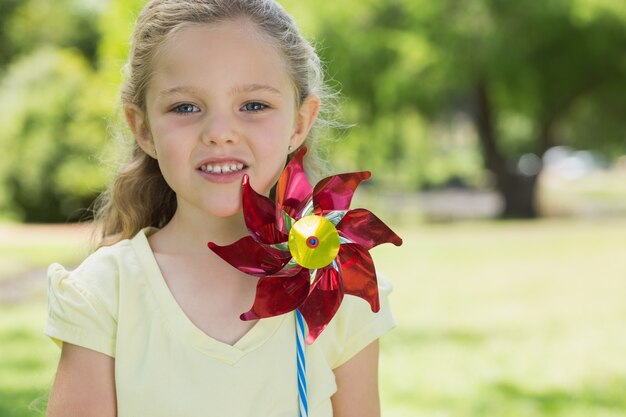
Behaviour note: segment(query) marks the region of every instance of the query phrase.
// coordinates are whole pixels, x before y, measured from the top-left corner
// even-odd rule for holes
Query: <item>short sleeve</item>
[[[94,273],[93,268],[80,268],[70,273],[59,264],[52,264],[48,270],[48,315],[45,327],[44,333],[60,346],[63,341],[90,349],[115,358],[115,352],[117,321],[113,306],[115,302],[110,299],[113,295],[93,285],[99,281],[85,275]]]
[[[385,277],[378,275],[378,284],[380,304],[380,310],[376,313],[372,312],[369,304],[363,299],[352,296],[345,296],[341,306],[337,313],[326,329],[321,334],[315,343],[319,343],[321,347],[325,352],[329,365],[334,369],[346,362],[368,345],[396,326],[389,302],[389,295],[393,289],[392,285]]]

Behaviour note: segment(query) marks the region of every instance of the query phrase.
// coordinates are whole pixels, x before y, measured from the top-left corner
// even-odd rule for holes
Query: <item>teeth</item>
[[[203,171],[209,173],[216,173],[218,174],[235,172],[244,169],[244,163],[232,163],[225,165],[203,165],[199,168]]]

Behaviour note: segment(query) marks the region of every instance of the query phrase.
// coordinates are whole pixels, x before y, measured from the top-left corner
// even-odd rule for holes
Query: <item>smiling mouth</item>
[[[203,165],[198,168],[201,172],[216,174],[225,174],[236,173],[242,171],[248,167],[244,164],[240,163],[229,163],[225,164],[209,164]]]

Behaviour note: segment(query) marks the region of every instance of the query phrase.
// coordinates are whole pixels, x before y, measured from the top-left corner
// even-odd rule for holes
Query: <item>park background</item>
[[[384,416],[626,416],[626,99],[626,4],[621,0],[556,0],[517,2],[506,0],[355,0],[310,2],[286,0],[282,3],[321,52],[331,84],[342,95],[337,104],[343,124],[328,131],[327,157],[336,172],[371,169],[374,178],[359,189],[353,206],[365,205],[394,227],[406,241],[401,248],[381,246],[373,251],[378,267],[395,285],[392,301],[399,326],[381,341],[381,392]],[[114,173],[109,162],[117,160],[119,111],[116,100],[132,24],[144,0],[0,0],[0,326],[0,417],[42,416],[60,351],[41,334],[45,317],[45,267],[54,260],[73,267],[88,254],[90,204]]]

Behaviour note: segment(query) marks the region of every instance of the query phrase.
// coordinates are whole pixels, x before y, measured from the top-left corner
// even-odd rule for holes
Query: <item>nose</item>
[[[237,136],[234,119],[227,111],[219,110],[213,110],[207,116],[203,128],[201,138],[202,142],[208,145],[217,145],[232,144],[237,142]]]

